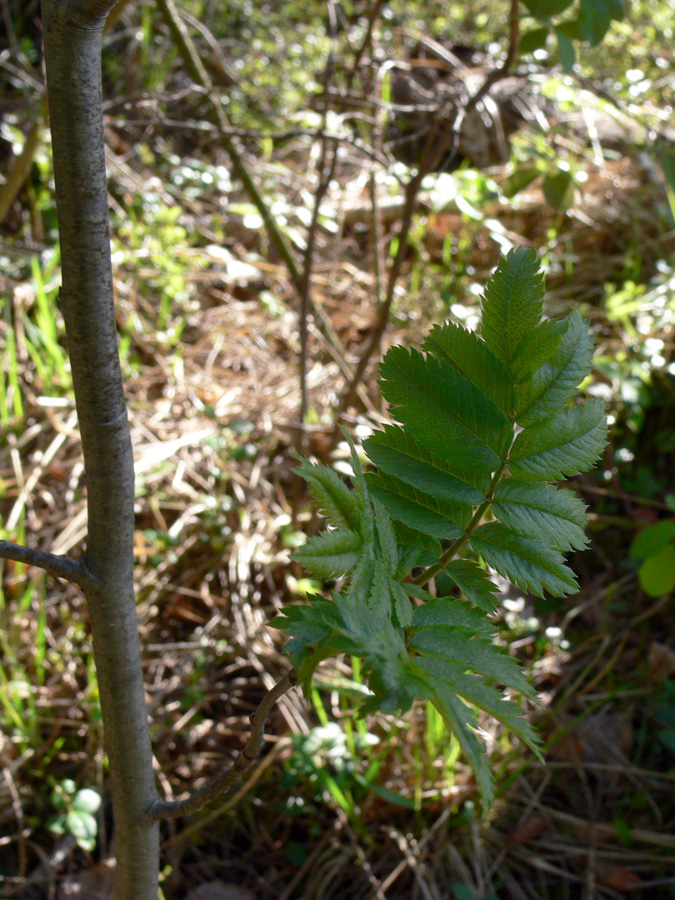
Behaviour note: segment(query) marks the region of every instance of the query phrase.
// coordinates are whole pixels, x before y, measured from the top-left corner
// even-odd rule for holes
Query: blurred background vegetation
[[[574,485],[591,510],[591,545],[570,560],[583,587],[572,600],[547,602],[505,591],[500,622],[503,644],[524,663],[543,701],[535,719],[547,746],[543,767],[493,721],[482,723],[500,798],[487,819],[456,743],[434,711],[420,706],[403,719],[359,719],[360,673],[348,658],[321,670],[310,707],[298,696],[284,697],[270,725],[270,749],[240,793],[199,818],[163,825],[163,895],[219,900],[363,897],[475,900],[675,897],[675,477],[675,199],[673,17],[669,1],[629,2],[595,47],[581,40],[575,5],[550,0],[550,19],[533,17],[542,1],[519,6],[519,51],[483,103],[470,110],[471,97],[513,51],[507,0],[448,2],[189,0],[179,5],[120,0],[113,12],[103,44],[104,101],[118,325],[137,464],[138,606],[160,789],[175,796],[216,771],[245,741],[249,715],[286,666],[279,636],[265,625],[282,605],[315,587],[289,555],[318,525],[294,472],[294,448],[345,469],[346,449],[333,435],[338,413],[360,439],[385,415],[371,365],[347,404],[343,401],[357,364],[397,341],[414,343],[431,324],[449,318],[475,323],[479,293],[500,252],[521,244],[536,246],[546,270],[550,316],[577,308],[591,319],[598,349],[590,392],[607,400],[613,434],[602,465]],[[76,554],[84,538],[86,494],[63,325],[58,309],[59,253],[42,68],[39,2],[0,2],[0,536]],[[114,845],[105,788],[106,764],[86,608],[76,589],[12,562],[0,562],[0,897],[106,897]],[[464,106],[470,123],[411,193],[427,136],[443,142]],[[439,97],[450,100],[438,120]]]

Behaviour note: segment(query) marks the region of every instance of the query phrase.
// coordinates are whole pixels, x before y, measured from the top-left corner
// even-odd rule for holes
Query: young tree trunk
[[[62,265],[61,305],[65,322],[87,479],[88,503],[87,577],[82,579],[88,603],[110,773],[116,856],[115,900],[156,900],[159,862],[159,829],[147,813],[157,798],[144,689],[133,580],[134,488],[133,455],[119,359],[115,319],[101,99],[101,37],[106,15],[115,0],[43,0],[44,38]]]

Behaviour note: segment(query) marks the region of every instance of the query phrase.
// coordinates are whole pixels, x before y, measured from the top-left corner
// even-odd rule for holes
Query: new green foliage
[[[553,483],[593,466],[604,446],[606,430],[603,406],[599,401],[578,402],[577,388],[591,370],[592,348],[587,326],[576,311],[559,321],[542,320],[544,283],[533,251],[518,249],[502,259],[484,294],[482,331],[474,334],[453,323],[434,328],[420,349],[392,348],[381,363],[382,391],[396,421],[371,436],[363,446],[374,468],[364,475],[353,447],[354,489],[350,490],[331,468],[304,462],[299,469],[328,522],[328,530],[310,539],[295,555],[314,576],[337,580],[331,598],[311,597],[308,605],[287,607],[274,624],[289,634],[287,650],[307,691],[318,662],[342,652],[361,657],[371,693],[364,710],[405,711],[416,700],[431,700],[454,733],[473,767],[487,803],[492,795],[490,771],[475,732],[479,710],[500,720],[538,753],[538,739],[518,707],[503,691],[533,696],[519,666],[496,644],[496,629],[487,617],[498,603],[487,565],[532,594],[563,596],[576,590],[576,580],[561,554],[585,546],[585,507],[579,499]],[[424,587],[443,570],[456,588],[449,596],[434,596]]]

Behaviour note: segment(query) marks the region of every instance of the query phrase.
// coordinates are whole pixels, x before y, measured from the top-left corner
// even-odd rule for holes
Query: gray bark
[[[101,39],[104,20],[114,0],[43,0],[43,25],[62,264],[61,305],[65,322],[87,479],[88,501],[88,531],[86,566],[92,583],[84,586],[89,610],[110,774],[115,833],[116,867],[115,900],[156,900],[159,862],[159,829],[147,812],[157,799],[141,663],[133,578],[134,486],[133,455],[119,359],[115,319],[101,99]]]

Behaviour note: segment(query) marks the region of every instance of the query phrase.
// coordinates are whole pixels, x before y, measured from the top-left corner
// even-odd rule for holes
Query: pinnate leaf
[[[580,405],[565,409],[521,432],[516,439],[509,457],[509,466],[512,474],[524,481],[549,481],[561,479],[565,475],[574,475],[591,467],[596,461],[605,446],[607,429],[603,401],[595,399]]]

